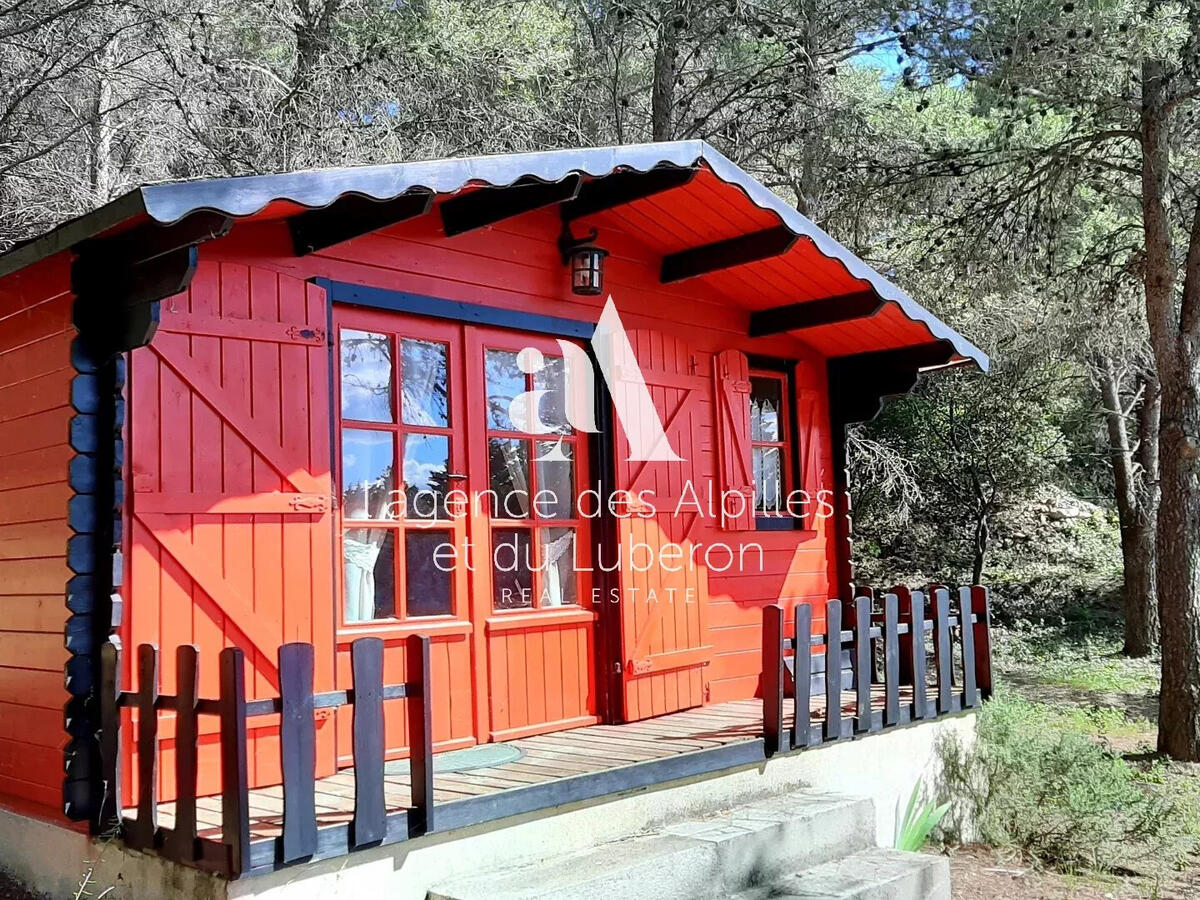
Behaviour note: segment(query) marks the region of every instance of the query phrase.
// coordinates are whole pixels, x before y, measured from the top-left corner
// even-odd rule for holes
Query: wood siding
[[[64,628],[68,615],[63,594],[70,575],[66,563],[69,458],[70,383],[74,373],[69,359],[73,333],[68,261],[62,255],[35,265],[0,283],[0,795],[34,807],[40,813],[62,818],[62,750],[67,741],[63,716],[66,697],[63,668],[69,654],[64,645]]]
[[[154,643],[172,659],[177,645],[195,643],[204,660],[213,660],[222,648],[238,646],[246,653],[248,697],[278,694],[276,647],[296,640],[329,647],[332,585],[328,350],[324,291],[299,279],[241,265],[205,263],[200,266],[187,293],[162,301],[161,327],[151,346],[133,351],[130,366],[129,482],[131,502],[125,643]],[[278,721],[266,718],[251,728],[250,775],[256,785],[279,782]],[[215,720],[200,723],[200,791],[218,789],[218,747]],[[173,718],[159,723],[163,744],[160,797],[173,797]],[[333,725],[326,722],[318,732],[318,766],[333,771]],[[333,658],[328,652],[318,660],[315,678],[318,691],[333,687]],[[215,692],[219,675],[215,665],[199,669],[200,694]],[[161,691],[175,692],[174,670],[163,670]],[[138,686],[127,655],[123,683]],[[130,778],[126,792],[138,790]]]
[[[482,230],[445,239],[435,216],[427,216],[299,258],[292,256],[289,234],[282,222],[247,225],[205,250],[208,255],[302,278],[321,277],[524,312],[596,322],[604,299],[572,296],[555,241],[562,227],[556,211],[532,212]],[[606,266],[605,297],[610,293],[628,329],[656,333],[684,346],[695,358],[695,373],[712,379],[714,354],[729,349],[801,361],[803,400],[795,409],[807,420],[798,449],[804,462],[803,485],[811,491],[833,487],[824,358],[788,335],[752,340],[747,337],[749,313],[737,299],[695,280],[672,285],[659,284],[660,257],[626,234],[606,229],[600,241],[611,253]],[[695,687],[689,681],[683,693],[687,702],[712,703],[751,697],[758,691],[762,607],[767,604],[823,601],[832,596],[833,562],[832,519],[804,531],[721,531],[720,523],[707,519],[695,525],[691,538],[698,542],[757,543],[763,547],[763,570],[708,572],[707,644],[713,651]],[[695,434],[691,477],[698,482],[716,479],[714,386],[699,400],[702,411]],[[641,202],[628,208],[626,215],[642,215]],[[667,392],[659,391],[655,402],[665,406]],[[819,633],[824,623],[818,615],[812,627]],[[660,686],[665,709],[667,687]]]

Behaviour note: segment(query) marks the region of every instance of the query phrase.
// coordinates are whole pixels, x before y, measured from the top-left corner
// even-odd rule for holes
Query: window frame
[[[331,406],[334,439],[332,469],[336,521],[337,603],[338,632],[394,632],[435,631],[467,621],[466,604],[455,584],[456,573],[451,573],[449,612],[412,616],[408,612],[407,532],[411,531],[450,531],[453,540],[456,533],[455,520],[399,518],[361,519],[347,517],[344,505],[344,437],[346,430],[389,434],[393,458],[393,497],[405,489],[403,475],[405,441],[408,436],[447,436],[449,453],[447,465],[454,472],[454,442],[457,437],[453,403],[458,350],[453,335],[444,334],[435,326],[428,329],[407,329],[370,311],[343,311],[334,321],[331,351],[334,388]],[[389,339],[391,355],[392,422],[353,419],[343,415],[342,334],[347,331],[381,334]],[[344,550],[347,530],[366,529],[392,533],[393,614],[388,617],[348,620]],[[402,343],[405,339],[440,344],[446,348],[447,384],[447,426],[433,426],[404,423]]]
[[[751,435],[750,442],[751,465],[755,448],[761,446],[779,447],[785,455],[784,464],[781,468],[784,482],[783,497],[804,484],[800,459],[801,441],[794,413],[796,391],[795,368],[799,361],[747,354],[749,378],[770,378],[782,382],[781,426],[780,431],[783,440],[776,442],[755,441]],[[785,510],[777,513],[754,511],[755,531],[807,530],[808,515],[793,515],[787,512],[785,503]],[[751,390],[747,394],[747,415],[750,415]]]
[[[525,445],[528,451],[529,513],[522,517],[498,517],[489,512],[485,516],[486,544],[494,559],[495,546],[494,537],[497,531],[521,532],[527,535],[535,566],[530,573],[531,602],[529,606],[498,606],[495,595],[494,572],[488,572],[488,615],[497,619],[534,615],[541,617],[578,611],[590,612],[592,604],[586,593],[583,572],[575,566],[591,567],[591,522],[580,514],[574,503],[584,484],[590,486],[590,465],[591,449],[589,436],[568,424],[567,431],[537,435],[495,426],[485,411],[482,421],[482,434],[488,465],[486,472],[490,482],[490,445],[493,440],[516,441]],[[572,450],[571,465],[574,495],[571,499],[574,515],[567,517],[547,517],[539,515],[534,499],[539,495],[542,477],[536,462],[539,444],[556,442],[561,439]],[[575,602],[557,605],[542,605],[548,571],[544,566],[543,534],[554,528],[569,529],[573,534],[572,574],[575,584]],[[486,361],[488,352],[515,353],[527,346],[535,346],[547,358],[562,358],[562,353],[552,342],[540,335],[516,334],[480,328],[477,338],[483,397],[487,399]],[[535,390],[535,375],[524,372],[524,391]],[[467,347],[468,360],[474,348]]]

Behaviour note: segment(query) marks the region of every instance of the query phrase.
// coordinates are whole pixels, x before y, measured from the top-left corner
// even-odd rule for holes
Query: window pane
[[[392,343],[390,336],[348,329],[343,329],[340,334],[341,380],[341,411],[344,418],[375,422],[394,422]]]
[[[401,339],[401,352],[402,417],[405,424],[427,426],[448,427],[448,403],[447,348],[446,344],[410,339]]]
[[[492,492],[492,515],[496,518],[527,518],[529,514],[529,442],[515,439],[491,438],[489,444],[490,488]]]
[[[533,374],[533,386],[535,390],[546,391],[545,395],[540,397],[539,410],[540,422],[551,431],[547,433],[569,434],[572,430],[566,418],[566,373],[564,359],[560,357],[544,357],[544,367]]]
[[[769,447],[754,447],[753,452],[753,464],[756,494],[756,511],[778,513],[783,511],[782,494],[782,460],[779,448]]]
[[[492,554],[494,608],[500,610],[526,608],[532,607],[532,553],[529,529],[494,529]]]
[[[451,611],[451,580],[454,558],[451,554],[454,546],[451,532],[447,530],[406,529],[405,543],[406,601],[406,614],[408,618],[427,616],[449,615]]]
[[[343,539],[345,619],[347,623],[393,618],[395,613],[394,557],[395,547],[393,529],[352,528],[345,531]]]
[[[390,519],[396,517],[395,498],[394,447],[392,433],[352,429],[342,431],[342,503],[345,519]]]
[[[447,518],[445,496],[449,488],[449,437],[445,435],[422,435],[410,434],[405,437],[403,472],[406,495],[406,514],[409,519]]]
[[[485,351],[485,369],[488,423],[491,428],[510,431],[517,430],[509,415],[509,409],[512,400],[526,391],[526,376],[517,365],[517,352],[490,349]]]
[[[552,528],[539,530],[542,549],[543,583],[542,593],[539,599],[539,606],[550,607],[578,604],[575,558],[575,529],[565,528]]]
[[[773,378],[751,377],[751,439],[755,441],[781,441],[782,427],[781,419],[782,407],[782,380]]]
[[[575,495],[574,490],[574,447],[568,442],[553,442],[539,441],[536,445],[536,459],[538,486],[533,506],[538,518],[574,518]]]

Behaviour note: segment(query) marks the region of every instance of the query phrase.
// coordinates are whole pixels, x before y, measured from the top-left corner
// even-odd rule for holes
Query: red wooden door
[[[200,648],[200,696],[218,696],[218,651],[232,645],[246,651],[248,693],[253,697],[278,696],[277,647],[288,641],[312,642],[316,648],[315,689],[333,687],[328,348],[324,291],[297,279],[236,264],[202,264],[188,292],[162,302],[162,323],[152,345],[132,353],[129,390],[132,529],[127,538],[129,558],[127,642],[156,642],[163,651],[162,691],[175,692],[174,648],[189,643]],[[278,718],[267,717],[250,722],[250,775],[255,786],[279,783]],[[201,717],[200,790],[212,793],[220,788],[216,725],[212,717]],[[162,719],[161,797],[173,797],[173,725],[169,713]],[[318,772],[333,771],[332,728],[318,724]]]
[[[677,461],[630,462],[629,441],[619,428],[616,437],[616,486],[631,492],[633,499],[618,519],[622,618],[622,672],[625,720],[638,720],[704,704],[703,670],[712,656],[707,629],[708,581],[702,558],[692,553],[708,523],[690,500],[694,496],[706,505],[709,479],[702,477],[701,455],[707,451],[704,428],[711,420],[711,383],[697,357],[682,340],[656,331],[642,330],[627,333],[634,356]],[[615,401],[620,403],[622,373],[618,371]],[[679,557],[673,549],[663,556],[664,546],[679,545]]]
[[[432,637],[435,747],[444,750],[595,722],[594,616],[585,568],[590,560],[590,524],[574,514],[573,498],[587,474],[586,440],[561,421],[562,351],[552,339],[382,312],[339,308],[336,313],[338,347],[339,579],[338,683],[350,686],[349,642],[369,633],[385,640],[385,679],[404,680],[404,637],[416,633]],[[539,402],[543,421],[556,425],[550,434],[521,432],[508,416],[512,400],[538,389],[548,392]],[[385,705],[387,751],[392,758],[407,755],[408,740],[401,700]],[[339,717],[339,761],[350,762],[350,718]],[[516,357],[529,347],[542,353],[540,372],[522,372]],[[548,486],[558,501],[534,499]]]
[[[385,641],[384,680],[391,684],[406,680],[406,637],[415,633],[431,636],[434,742],[439,751],[465,747],[476,742],[471,636],[475,628],[469,599],[469,570],[450,555],[465,548],[468,522],[463,504],[455,499],[466,487],[467,444],[461,325],[368,310],[338,308],[335,317],[338,349],[337,432],[339,498],[337,680],[340,687],[351,688],[350,645],[356,637],[377,636]],[[409,745],[404,699],[385,702],[385,748],[390,758],[404,757]],[[352,763],[351,710],[338,715],[338,754],[341,765]]]
[[[486,679],[476,675],[482,740],[499,741],[597,722],[594,666],[596,617],[591,587],[592,526],[578,500],[589,484],[587,435],[576,430],[566,418],[566,377],[563,351],[556,340],[517,332],[468,327],[466,333],[468,387],[470,392],[469,429],[471,444],[469,483],[472,497],[486,496],[487,502],[474,505],[473,529],[476,575],[474,598],[478,659],[486,659]],[[530,434],[509,416],[514,399],[523,395],[537,405],[539,434]]]

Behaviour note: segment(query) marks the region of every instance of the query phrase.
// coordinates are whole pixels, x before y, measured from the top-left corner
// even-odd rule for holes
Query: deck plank
[[[762,703],[757,700],[744,700],[681,711],[653,719],[623,724],[599,724],[518,739],[510,743],[522,751],[521,758],[484,768],[457,772],[434,773],[434,802],[448,803],[621,767],[744,742],[761,737]],[[354,814],[355,778],[351,768],[317,780],[314,791],[319,825],[350,822]],[[250,791],[251,833],[254,839],[273,838],[282,835],[282,788],[275,786]],[[384,776],[385,805],[389,813],[401,811],[411,806],[412,788],[408,773]],[[221,798],[209,797],[197,801],[198,834],[219,839],[221,831]],[[824,722],[824,692],[817,692],[810,707],[814,727]],[[159,804],[160,823],[170,828],[175,818],[175,803]],[[872,690],[872,709],[882,709],[885,698],[883,684]],[[853,691],[842,691],[843,712],[851,714],[856,697]],[[911,701],[911,687],[901,689],[901,704]],[[791,704],[786,704],[785,728],[791,728]]]

